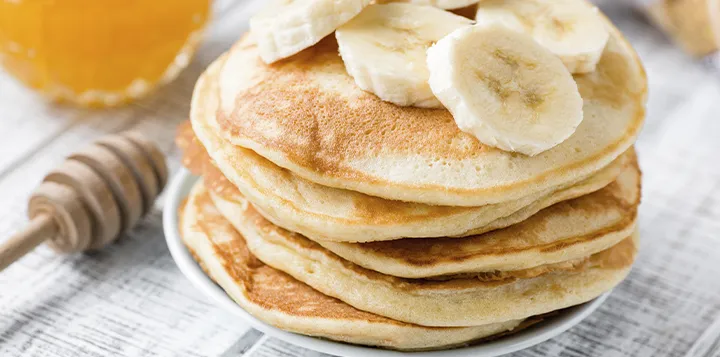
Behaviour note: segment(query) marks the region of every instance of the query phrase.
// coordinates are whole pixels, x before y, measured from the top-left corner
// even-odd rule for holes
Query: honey
[[[210,0],[129,0],[121,1],[99,0],[0,0],[0,60],[5,70],[27,85],[55,100],[71,102],[87,106],[111,106],[142,96],[158,85],[173,79],[188,63],[199,41],[210,12]]]

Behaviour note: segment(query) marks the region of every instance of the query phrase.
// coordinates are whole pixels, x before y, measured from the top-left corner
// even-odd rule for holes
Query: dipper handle
[[[22,231],[13,236],[0,247],[0,271],[4,270],[9,265],[31,251],[50,237],[56,235],[58,231],[57,225],[53,221],[53,217],[46,215],[42,215],[32,220],[31,220],[27,227]]]

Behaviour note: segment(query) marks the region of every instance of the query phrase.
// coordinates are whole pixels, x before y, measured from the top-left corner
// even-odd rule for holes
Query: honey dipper
[[[163,153],[151,142],[133,131],[103,137],[90,146],[70,156],[58,167],[49,173],[31,196],[28,205],[28,215],[30,221],[26,228],[13,236],[0,246],[0,271],[44,242],[59,253],[74,253],[101,248],[117,239],[122,233],[130,228],[145,214],[150,210],[155,199],[164,187],[169,175]]]

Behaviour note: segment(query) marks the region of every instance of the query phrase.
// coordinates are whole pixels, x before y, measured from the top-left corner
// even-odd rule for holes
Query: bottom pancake
[[[323,294],[285,273],[264,264],[250,253],[243,237],[220,214],[213,205],[203,185],[199,183],[193,189],[186,203],[180,210],[180,233],[185,244],[209,276],[217,283],[244,309],[256,317],[276,327],[293,332],[346,342],[402,350],[423,350],[455,347],[495,335],[515,332],[539,320],[535,317],[525,320],[514,320],[480,326],[449,328],[427,327],[401,322],[359,310],[339,300]]]
[[[579,261],[544,267],[540,273],[521,271],[517,274],[506,274],[496,279],[484,277],[459,278],[442,281],[400,278],[369,270],[342,258],[302,235],[288,231],[270,222],[246,202],[239,202],[232,216],[225,216],[244,237],[252,254],[269,266],[285,272],[324,294],[337,298],[356,308],[400,321],[426,326],[449,327],[484,325],[534,316],[586,302],[611,289],[622,281],[629,272],[636,255],[638,234],[633,233],[608,249],[592,254]]]

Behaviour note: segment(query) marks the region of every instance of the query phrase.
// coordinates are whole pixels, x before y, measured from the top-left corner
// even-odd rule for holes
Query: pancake
[[[320,245],[343,258],[368,269],[389,275],[408,278],[444,277],[451,275],[478,273],[495,276],[502,272],[529,269],[571,260],[581,259],[609,248],[626,238],[635,230],[638,205],[640,201],[640,172],[633,155],[632,162],[614,182],[599,191],[571,200],[558,203],[527,218],[526,210],[535,211],[531,206],[488,226],[509,227],[465,238],[443,238],[403,239],[384,242],[362,243],[341,243],[326,241],[317,241]],[[239,192],[215,180],[206,177],[205,181],[215,205],[224,216],[240,225],[245,207],[249,203]],[[507,222],[520,222],[511,226]]]
[[[647,90],[646,76],[635,52],[614,26],[608,21],[611,37],[595,72],[574,76],[584,103],[584,120],[570,138],[552,149],[532,157],[484,146],[472,136],[460,131],[448,110],[401,107],[386,102],[360,89],[346,72],[332,36],[295,56],[271,65],[264,64],[258,57],[258,51],[250,36],[244,36],[231,50],[219,76],[220,111],[208,121],[213,131],[233,144],[250,149],[274,163],[310,181],[326,186],[346,189],[388,199],[452,206],[478,206],[518,199],[579,180],[605,167],[633,144],[642,126]],[[209,146],[200,134],[200,141]]]
[[[538,319],[531,319],[525,322],[517,320],[482,326],[455,328],[433,328],[404,323],[356,309],[336,299],[323,294],[286,274],[262,263],[249,252],[243,238],[214,208],[200,182],[194,188],[184,207],[180,211],[180,230],[183,241],[209,276],[221,286],[241,307],[256,317],[276,327],[298,333],[322,337],[345,342],[405,350],[421,350],[453,347],[493,335],[518,330]]]
[[[186,127],[180,131],[177,142],[186,153],[185,165],[208,180],[229,180],[272,222],[284,228],[301,233],[315,240],[346,242],[372,242],[403,238],[474,235],[516,223],[541,209],[558,202],[581,196],[599,189],[612,182],[632,157],[632,152],[621,156],[588,178],[582,177],[580,182],[570,181],[567,186],[552,188],[518,199],[496,204],[473,207],[436,206],[383,199],[348,190],[328,187],[317,184],[279,167],[251,150],[233,145],[214,133],[208,122],[212,121],[217,111],[217,73],[224,61],[222,57],[210,66],[196,83],[191,113],[192,129]],[[208,164],[204,147],[211,154],[214,163],[223,174],[218,173],[216,168]],[[519,212],[511,219],[500,219]],[[200,140],[194,140],[193,129]]]
[[[534,316],[586,302],[613,288],[627,275],[635,257],[638,236],[633,234],[612,247],[583,259],[541,267],[540,274],[524,271],[506,272],[498,279],[490,275],[441,281],[399,278],[363,268],[342,258],[302,235],[285,230],[271,223],[247,203],[241,205],[230,222],[244,236],[250,251],[265,264],[285,272],[325,294],[339,299],[358,309],[401,321],[427,326],[451,327],[484,325]]]

